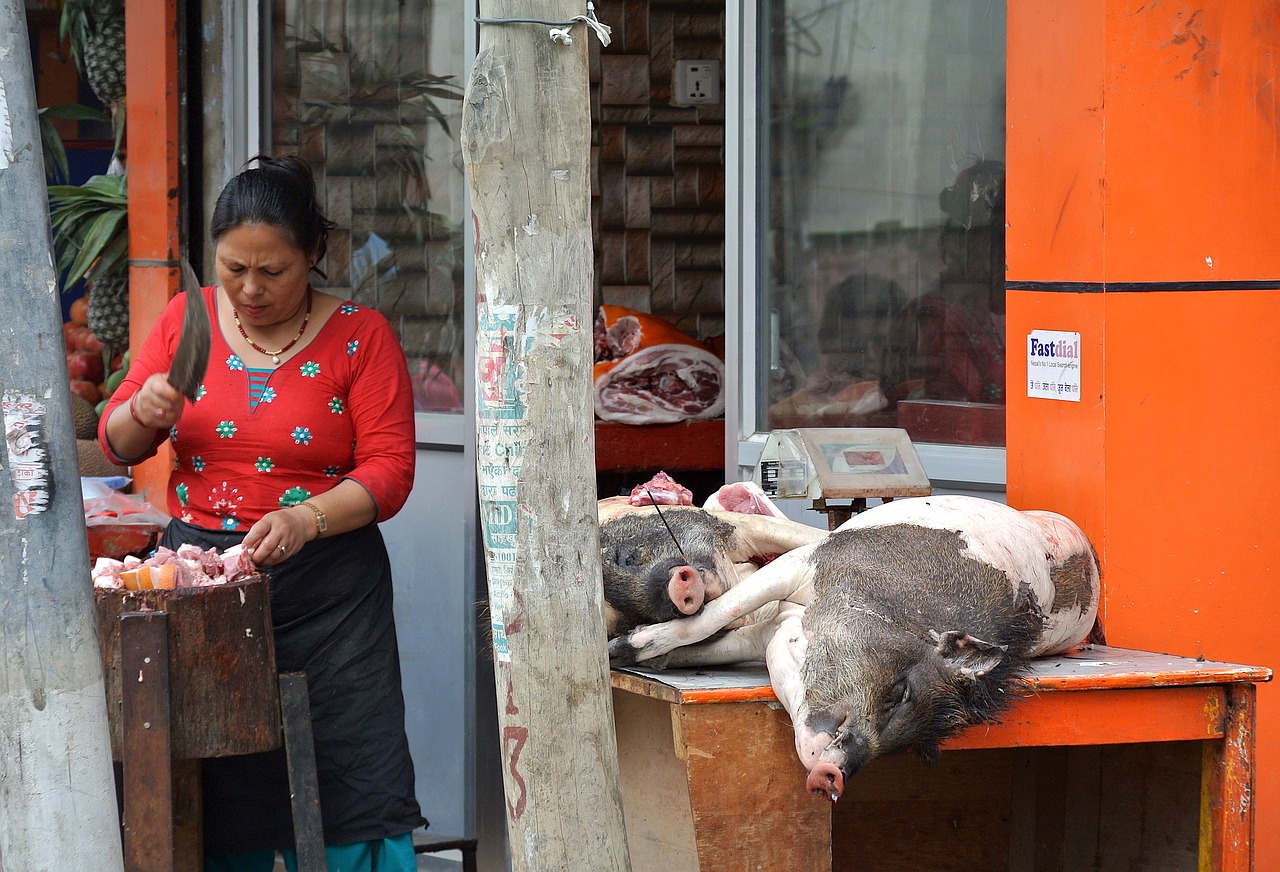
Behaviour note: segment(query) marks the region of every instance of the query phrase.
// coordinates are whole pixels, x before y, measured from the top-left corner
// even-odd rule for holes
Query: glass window
[[[761,6],[767,43],[760,56],[761,186],[760,206],[761,334],[769,345],[761,373],[760,428],[900,426],[918,442],[1004,446],[1004,116],[1005,6],[989,0],[766,0]]]
[[[297,152],[312,164],[329,217],[336,222],[325,263],[327,279],[316,284],[380,310],[397,330],[408,360],[417,410],[461,413],[464,359],[463,253],[464,179],[459,140],[464,63],[459,4],[425,0],[373,0],[356,4],[340,0],[274,0],[272,8],[273,153]]]

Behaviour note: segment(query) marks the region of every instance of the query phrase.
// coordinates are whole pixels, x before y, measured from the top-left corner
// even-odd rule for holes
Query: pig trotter
[[[629,636],[623,636],[609,640],[608,647],[610,664],[614,667],[620,667],[633,665],[639,662],[640,649],[631,643]]]
[[[811,770],[806,781],[807,790],[817,796],[829,799],[834,803],[843,792],[844,780],[843,774],[838,766],[828,761],[818,761]]]

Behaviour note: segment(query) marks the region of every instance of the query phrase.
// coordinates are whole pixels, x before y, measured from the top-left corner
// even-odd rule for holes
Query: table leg
[[[327,862],[324,847],[322,824],[306,676],[301,672],[281,673],[279,677],[282,723],[291,793],[298,866],[299,872],[326,872]]]
[[[1256,687],[1251,683],[1234,683],[1227,687],[1222,740],[1205,742],[1202,773],[1200,869],[1218,872],[1253,872],[1253,839],[1255,827],[1254,802],[1254,753],[1256,729]]]
[[[126,868],[133,872],[173,872],[174,846],[169,694],[167,614],[163,612],[125,614],[121,616],[120,635],[122,691],[124,854]]]

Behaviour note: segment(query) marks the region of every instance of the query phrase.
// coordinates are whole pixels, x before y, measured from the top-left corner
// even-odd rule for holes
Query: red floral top
[[[246,531],[267,512],[293,505],[332,488],[342,477],[359,481],[376,501],[379,522],[401,509],[412,486],[414,470],[414,427],[412,397],[403,351],[383,315],[347,300],[322,326],[306,348],[271,372],[257,404],[252,403],[245,360],[231,350],[219,329],[213,304],[216,287],[201,290],[214,325],[209,366],[195,402],[189,401],[176,427],[159,432],[148,457],[169,437],[175,452],[175,467],[168,482],[167,507],[171,515],[208,530]],[[108,405],[99,427],[99,440],[104,452],[118,462],[130,462],[115,455],[105,439],[105,423],[113,408],[128,400],[152,372],[167,372],[181,331],[185,301],[181,294],[170,301]]]

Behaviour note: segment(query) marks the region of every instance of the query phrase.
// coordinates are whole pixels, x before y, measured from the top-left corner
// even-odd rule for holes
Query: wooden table
[[[847,859],[847,846],[837,844],[833,861],[833,806],[806,793],[788,715],[776,702],[763,664],[747,664],[737,668],[656,672],[637,667],[612,672],[624,807],[633,872],[786,869],[824,870],[873,867]],[[1255,683],[1271,679],[1268,668],[1199,660],[1103,646],[1088,646],[1067,655],[1041,659],[1025,682],[1028,692],[998,724],[973,726],[943,745],[944,750],[1018,749],[1146,743],[1200,742],[1198,797],[1189,826],[1188,868],[1241,872],[1252,869]],[[1005,868],[1039,868],[1030,858],[1019,864],[1012,847]],[[850,780],[855,785],[877,767],[899,758],[877,761]],[[1001,820],[1018,817],[1018,802],[1012,799]],[[1016,767],[1009,768],[1009,781],[1025,778]],[[871,800],[858,807],[862,815],[878,806]],[[896,868],[882,861],[873,868]]]

